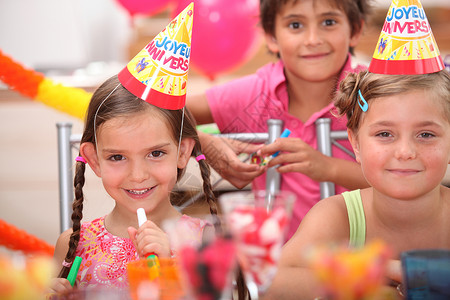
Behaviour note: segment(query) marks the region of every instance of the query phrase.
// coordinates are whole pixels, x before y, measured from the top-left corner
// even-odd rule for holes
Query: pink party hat
[[[119,80],[124,87],[131,93],[145,101],[161,108],[175,110],[183,108],[185,104],[187,79],[188,75],[190,54],[191,50],[191,42],[193,19],[193,11],[194,3],[192,2],[176,17],[143,49],[136,55],[118,75]]]
[[[373,73],[397,75],[405,74],[408,75],[433,73],[444,69],[444,64],[440,54],[429,23],[424,10],[419,0],[393,0],[390,7],[368,70]]]

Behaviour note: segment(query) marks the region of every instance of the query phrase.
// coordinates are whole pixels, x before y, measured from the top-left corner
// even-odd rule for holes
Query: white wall
[[[127,13],[115,0],[0,0],[0,48],[5,53],[11,56],[16,60],[32,68],[42,69],[61,68],[75,68],[84,67],[89,63],[95,61],[121,61],[125,59],[126,48],[131,30],[131,22]]]
[[[70,69],[84,67],[89,63],[95,61],[125,61],[126,49],[131,33],[131,21],[126,11],[120,6],[116,0],[0,0],[0,49],[22,63],[30,67],[43,70],[55,68],[66,68]],[[435,5],[450,6],[450,0],[421,0],[424,7]],[[374,0],[378,6],[388,8],[392,0]]]

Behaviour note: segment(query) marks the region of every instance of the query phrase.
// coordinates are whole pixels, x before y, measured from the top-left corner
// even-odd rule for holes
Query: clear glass
[[[238,259],[244,274],[248,289],[251,294],[252,299],[263,295],[271,283],[277,270],[277,266],[281,252],[281,249],[285,241],[287,229],[289,225],[295,198],[293,193],[282,191],[275,193],[270,193],[261,190],[249,192],[236,192],[224,194],[219,198],[220,205],[230,231],[237,246]],[[257,294],[253,291],[256,285]]]
[[[233,275],[237,265],[236,248],[231,236],[227,233],[223,222],[219,217],[210,215],[193,216],[200,219],[206,224],[202,231],[198,230],[199,226],[193,226],[192,220],[183,218],[174,220],[165,220],[162,227],[169,236],[172,248],[175,252],[180,265],[181,275],[183,283],[188,295],[188,299],[200,299],[223,300],[232,299],[232,283]]]

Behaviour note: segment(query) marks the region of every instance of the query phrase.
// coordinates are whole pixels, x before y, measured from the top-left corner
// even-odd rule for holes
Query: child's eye
[[[376,136],[383,137],[391,137],[392,135],[388,132],[379,132],[381,133],[376,134]]]
[[[157,158],[162,156],[163,154],[164,156],[164,152],[163,151],[155,150],[156,151],[152,151],[150,155],[153,157]]]
[[[435,136],[435,135],[429,132],[422,132],[424,133],[420,133],[419,136],[422,138],[431,138]]]
[[[115,161],[119,161],[124,159],[124,157],[122,155],[116,154],[117,155],[113,155],[109,157],[109,160]]]
[[[336,24],[337,23],[336,20],[331,19],[327,19],[323,21],[323,25],[326,26],[332,26]]]
[[[294,29],[298,29],[302,27],[302,24],[298,22],[293,22],[289,23],[289,28]]]

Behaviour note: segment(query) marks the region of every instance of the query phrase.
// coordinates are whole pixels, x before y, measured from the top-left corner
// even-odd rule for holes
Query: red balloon
[[[178,15],[189,3],[194,2],[194,13],[190,65],[200,72],[212,79],[218,74],[227,72],[237,67],[250,59],[255,52],[260,41],[260,32],[257,27],[259,20],[259,0],[186,0],[179,0],[172,17]]]
[[[169,6],[168,5],[173,1],[172,0],[117,0],[121,5],[123,7],[129,12],[132,17],[136,14],[141,14],[150,16],[160,12]]]

